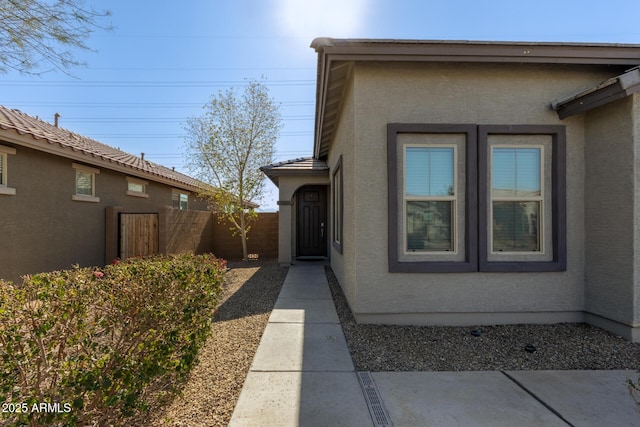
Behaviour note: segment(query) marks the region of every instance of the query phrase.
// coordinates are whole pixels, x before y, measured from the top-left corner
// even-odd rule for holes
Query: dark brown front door
[[[297,199],[298,208],[297,217],[297,256],[326,256],[326,245],[327,225],[326,220],[327,214],[326,187],[322,186],[306,186],[298,190]]]

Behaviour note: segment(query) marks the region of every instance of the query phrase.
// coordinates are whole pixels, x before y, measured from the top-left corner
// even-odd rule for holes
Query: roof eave
[[[626,97],[640,90],[640,67],[636,67],[617,77],[610,79],[595,87],[566,99],[552,102],[552,107],[557,113],[560,119],[564,119],[568,117],[588,111]]]
[[[314,169],[282,170],[273,169],[269,170],[262,170],[269,179],[279,188],[279,178],[282,176],[328,176],[329,172],[329,168],[325,169]]]
[[[325,157],[334,132],[329,128],[329,135],[325,135],[328,126],[325,120],[327,113],[327,88],[331,82],[332,64],[338,61],[345,62],[368,61],[403,62],[461,62],[484,63],[519,63],[601,65],[626,67],[639,65],[640,61],[640,45],[596,43],[558,43],[455,41],[386,40],[344,39],[325,38],[314,39],[310,46],[318,53],[318,70],[316,94],[315,130],[314,139],[314,158],[319,159]],[[331,105],[331,109],[335,115],[341,106]]]
[[[95,154],[86,152],[43,139],[37,139],[33,135],[25,133],[21,133],[14,129],[10,128],[8,129],[0,129],[1,139],[13,144],[77,161],[119,172],[139,178],[142,178],[168,185],[172,187],[189,191],[197,191],[199,187],[176,180],[169,179],[129,165],[122,164],[110,159],[104,158]],[[43,140],[46,144],[42,144]]]

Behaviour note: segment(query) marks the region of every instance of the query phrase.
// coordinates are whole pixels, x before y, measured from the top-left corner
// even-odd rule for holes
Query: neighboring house
[[[0,107],[0,278],[14,280],[25,274],[68,268],[75,264],[85,266],[110,264],[115,258],[153,253],[173,253],[185,250],[207,252],[212,250],[212,216],[205,202],[195,197],[199,182],[188,176],[138,157],[59,127],[51,124],[16,110]]]
[[[316,125],[313,157],[266,166],[262,169],[279,187],[279,259],[284,265],[306,256],[328,257],[358,322],[427,325],[473,325],[525,323],[588,322],[640,342],[640,69],[640,45],[315,39],[312,45],[318,53]]]

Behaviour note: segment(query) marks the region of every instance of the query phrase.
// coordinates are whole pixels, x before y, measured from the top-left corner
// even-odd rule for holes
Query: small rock
[[[471,335],[475,337],[477,337],[481,336],[481,331],[479,329],[475,329],[471,331]]]
[[[537,349],[535,345],[531,344],[527,344],[524,349],[528,352],[531,353],[535,352]]]

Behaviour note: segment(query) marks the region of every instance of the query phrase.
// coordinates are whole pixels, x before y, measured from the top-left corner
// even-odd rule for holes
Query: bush
[[[182,254],[177,256],[162,256],[136,259],[116,263],[103,269],[79,268],[24,277],[22,286],[0,281],[0,401],[3,405],[3,416],[10,416],[8,422],[18,425],[58,425],[125,424],[126,417],[145,411],[158,394],[149,392],[151,385],[164,387],[166,393],[175,392],[174,386],[184,380],[196,362],[198,350],[204,342],[210,329],[210,320],[218,300],[225,269],[224,262],[209,255]]]

